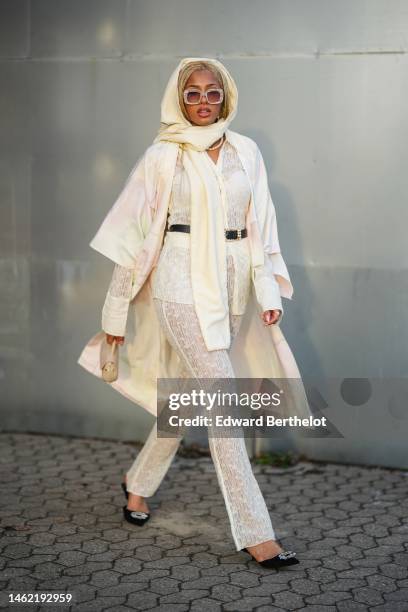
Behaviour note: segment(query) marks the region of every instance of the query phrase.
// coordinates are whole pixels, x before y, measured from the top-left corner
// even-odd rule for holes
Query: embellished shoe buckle
[[[297,555],[296,554],[296,553],[292,551],[283,551],[283,552],[278,554],[279,558],[283,559],[283,560],[291,558]]]
[[[145,518],[149,515],[148,514],[142,511],[132,511],[130,515],[134,518],[144,519]]]

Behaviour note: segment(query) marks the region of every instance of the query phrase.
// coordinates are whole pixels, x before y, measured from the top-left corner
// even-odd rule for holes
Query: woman
[[[112,384],[114,388],[154,413],[151,398],[140,391],[142,384],[135,374],[142,361],[150,373],[146,378],[157,382],[154,363],[160,362],[160,375],[211,378],[233,378],[238,375],[253,376],[300,377],[295,361],[277,325],[283,314],[281,295],[290,298],[293,291],[288,272],[280,252],[274,209],[267,185],[265,167],[257,145],[250,139],[227,129],[237,111],[238,91],[230,73],[218,60],[207,58],[184,58],[170,77],[161,105],[161,127],[154,143],[137,163],[118,199],[90,244],[116,263],[102,313],[102,328],[108,343],[125,344],[129,303],[137,306],[140,312],[132,317],[140,338],[147,337],[145,354],[132,335],[126,359],[120,365],[122,380]],[[275,568],[300,562],[293,551],[284,551],[276,539],[267,508],[251,467],[243,438],[209,437],[209,445],[231,524],[231,530],[237,550],[246,550],[262,565]],[[124,509],[125,520],[142,526],[151,516],[145,498],[153,495],[164,477],[182,438],[158,438],[156,421],[143,448],[130,468],[122,485],[128,501]],[[102,339],[99,333],[87,344],[78,362],[98,377],[96,358]],[[254,327],[254,303],[251,290],[253,285],[262,325],[277,330],[268,336]],[[294,408],[303,416],[311,414],[304,398]],[[159,340],[155,343],[152,304],[159,330]],[[250,321],[241,334],[242,328],[249,313]],[[255,352],[262,354],[262,365],[256,358]],[[242,362],[246,368],[234,368]],[[235,347],[235,361],[231,358]]]

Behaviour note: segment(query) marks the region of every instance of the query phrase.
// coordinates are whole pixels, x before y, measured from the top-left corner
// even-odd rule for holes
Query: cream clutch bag
[[[115,381],[118,377],[119,349],[115,339],[111,345],[107,344],[106,337],[105,338],[101,345],[100,362],[102,377],[104,381],[110,383]]]

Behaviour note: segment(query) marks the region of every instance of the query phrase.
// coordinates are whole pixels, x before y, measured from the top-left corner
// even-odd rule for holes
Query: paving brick
[[[354,598],[357,602],[364,603],[370,606],[374,606],[374,605],[383,603],[384,600],[380,593],[375,589],[368,587],[360,587],[362,588],[357,588],[353,590]]]
[[[227,583],[229,578],[222,576],[203,576],[195,580],[186,581],[182,584],[182,588],[189,589],[209,589],[213,586],[222,583]]]
[[[367,585],[375,589],[383,594],[387,594],[397,590],[397,585],[395,580],[386,576],[382,574],[372,574],[366,578]],[[402,588],[401,591],[405,591]],[[408,603],[408,597],[407,600]]]
[[[363,578],[359,579],[343,578],[337,578],[336,580],[330,583],[321,585],[321,589],[323,592],[340,591],[350,591],[355,588],[362,587],[366,586],[366,580]]]
[[[203,599],[196,600],[191,603],[191,607],[189,608],[189,612],[204,612],[216,612],[221,609],[221,603],[213,599],[209,598],[201,598]]]
[[[249,587],[256,586],[260,584],[259,577],[256,573],[252,573],[251,571],[242,571],[240,572],[235,572],[230,575],[230,582],[233,584],[244,587]]]
[[[121,578],[121,582],[149,582],[154,579],[159,577],[168,576],[169,574],[169,570],[151,569],[141,569],[140,571],[134,574],[122,575]]]
[[[380,569],[383,574],[392,578],[397,578],[399,579],[408,577],[408,568],[402,566],[395,563],[389,564],[380,565]]]
[[[188,612],[189,608],[188,604],[185,604],[178,603],[174,604],[166,604],[165,609],[170,612]],[[163,608],[160,604],[158,607],[151,608],[150,610],[153,612],[163,612]]]
[[[157,569],[169,569],[178,565],[186,564],[190,562],[190,558],[183,556],[178,557],[164,557],[160,559],[153,561],[144,561],[142,565],[146,568]]]
[[[112,564],[109,562],[89,562],[75,566],[69,567],[58,566],[64,574],[69,576],[86,575],[90,576],[96,574],[105,570],[110,570]]]
[[[353,598],[351,594],[346,592],[337,591],[329,592],[322,593],[304,598],[308,606],[315,605],[323,605],[328,606],[336,604],[338,602]]]
[[[380,612],[407,612],[407,603],[408,602],[405,601],[401,602],[397,602],[387,603],[376,606],[371,607],[369,611]]]
[[[305,595],[309,595],[316,594],[320,592],[320,588],[317,582],[311,580],[307,580],[299,578],[300,579],[294,579],[291,583],[292,588],[294,592]]]
[[[314,605],[310,604],[312,605],[308,605],[305,607],[300,609],[298,612],[336,612],[337,610],[335,606],[325,605],[320,605],[318,604]]]
[[[269,597],[242,597],[241,599],[233,602],[224,604],[223,609],[227,611],[235,612],[244,611],[250,612],[262,605],[266,605],[269,601]]]
[[[97,587],[102,588],[109,586],[117,585],[120,580],[120,573],[110,570],[105,571],[99,571],[93,572],[89,580],[89,584]]]
[[[104,612],[133,612],[134,610],[135,609],[124,605],[115,606],[113,607],[106,608],[105,607]]]
[[[405,602],[407,605],[407,610],[408,608],[408,588],[404,588],[394,591],[396,592],[387,593],[384,595],[384,599],[388,602],[395,601],[393,602],[401,601]]]
[[[285,609],[286,610],[297,610],[302,607],[304,607],[304,600],[300,595],[287,590],[280,593],[273,595],[273,599],[272,603]]]
[[[177,592],[166,595],[160,597],[160,605],[170,604],[179,603],[186,603],[194,601],[194,600],[203,598],[208,596],[208,590],[184,589],[181,591],[177,591]]]
[[[100,612],[108,607],[116,609],[119,606],[124,603],[124,597],[99,597],[92,601],[84,602],[77,605],[72,606],[72,612]],[[46,609],[44,606],[44,612]]]
[[[197,579],[200,575],[200,571],[198,567],[191,565],[180,565],[171,567],[170,572],[171,577],[182,581],[187,580]]]
[[[157,578],[151,581],[150,586],[150,591],[163,595],[169,594],[170,593],[179,592],[180,588],[180,581],[173,578],[167,577],[160,577],[162,578]]]
[[[68,551],[59,554],[56,558],[57,562],[65,566],[77,566],[86,562],[87,556],[84,552],[80,551]]]

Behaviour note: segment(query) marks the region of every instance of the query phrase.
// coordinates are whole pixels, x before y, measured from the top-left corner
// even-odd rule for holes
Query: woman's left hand
[[[277,309],[273,309],[275,310],[268,310],[263,312],[262,315],[263,322],[267,325],[270,325],[276,323],[280,317],[281,310]]]

